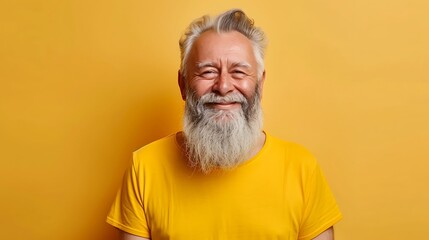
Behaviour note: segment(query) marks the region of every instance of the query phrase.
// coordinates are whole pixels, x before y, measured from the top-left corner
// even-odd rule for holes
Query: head
[[[192,23],[180,41],[182,62],[179,72],[179,84],[183,99],[186,101],[184,123],[185,144],[189,160],[191,164],[206,173],[216,169],[231,169],[250,157],[262,133],[262,114],[260,102],[265,75],[263,60],[265,44],[265,40],[263,32],[254,26],[252,21],[240,10],[231,10],[220,15],[213,19],[207,16],[202,17]]]
[[[215,17],[211,17],[207,15],[201,17],[195,20],[189,25],[179,42],[181,57],[180,74],[186,78],[187,64],[191,50],[196,40],[206,31],[213,31],[217,33],[224,33],[236,31],[240,33],[250,40],[252,45],[254,54],[258,65],[258,75],[261,79],[264,71],[264,59],[266,44],[266,40],[264,32],[260,29],[254,26],[254,22],[241,10],[237,9],[232,9]]]

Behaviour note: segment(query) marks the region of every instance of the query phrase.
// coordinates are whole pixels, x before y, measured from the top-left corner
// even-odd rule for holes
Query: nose
[[[213,91],[221,96],[225,96],[226,95],[234,90],[234,85],[232,81],[233,81],[228,74],[229,73],[222,72],[218,77],[212,88]]]

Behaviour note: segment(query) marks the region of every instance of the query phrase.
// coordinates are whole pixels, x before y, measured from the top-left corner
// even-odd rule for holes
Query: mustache
[[[238,93],[232,93],[224,96],[220,96],[214,93],[209,93],[204,95],[198,100],[199,104],[203,104],[220,103],[239,103],[243,105],[245,105],[248,103],[247,100],[242,94]]]
[[[246,112],[247,112],[249,108],[249,104],[247,99],[240,93],[231,93],[225,96],[221,96],[215,93],[208,93],[198,98],[195,92],[188,92],[189,98],[186,99],[185,111],[188,111],[188,114],[191,116],[192,122],[198,123],[202,120],[204,115],[208,112],[215,111],[207,107],[207,105],[215,103],[231,103],[233,102],[241,104],[241,110],[244,116]]]

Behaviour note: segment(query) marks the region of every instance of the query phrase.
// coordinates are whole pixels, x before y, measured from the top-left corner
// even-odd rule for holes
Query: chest
[[[180,177],[173,179],[166,179],[163,183],[148,188],[145,206],[146,215],[151,231],[152,239],[256,239],[297,239],[303,204],[299,185],[290,183],[282,176],[276,173],[265,176],[252,175],[251,179],[244,176],[231,176],[227,175],[216,178],[202,178],[194,176]]]

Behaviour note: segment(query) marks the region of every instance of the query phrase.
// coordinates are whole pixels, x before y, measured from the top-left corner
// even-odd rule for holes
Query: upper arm
[[[317,236],[318,237],[313,238],[313,240],[334,240],[334,234],[333,227],[331,227],[329,228]]]
[[[122,240],[149,240],[149,238],[145,238],[131,234],[128,233],[124,231],[120,230],[119,231],[119,237],[120,235],[119,239]]]

